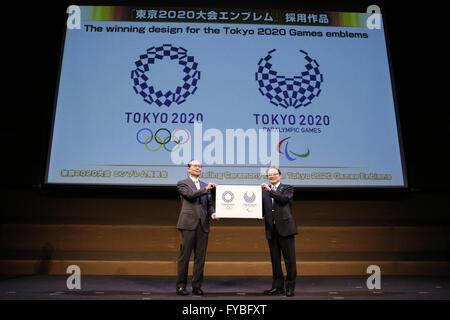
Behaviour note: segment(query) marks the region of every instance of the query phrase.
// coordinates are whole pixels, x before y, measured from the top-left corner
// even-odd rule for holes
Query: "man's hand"
[[[261,185],[262,189],[267,190],[265,191],[270,191],[271,189],[266,183],[262,183]]]
[[[211,216],[212,219],[215,220],[220,220],[220,218],[216,217],[216,213],[212,213]]]
[[[206,190],[210,190],[216,187],[216,184],[215,183],[211,183],[211,182],[206,186]]]

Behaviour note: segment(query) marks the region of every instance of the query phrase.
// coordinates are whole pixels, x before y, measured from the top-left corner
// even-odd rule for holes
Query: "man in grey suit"
[[[263,213],[266,230],[266,237],[269,245],[273,277],[272,288],[263,292],[267,295],[277,295],[286,293],[286,296],[290,297],[294,295],[297,272],[296,266],[295,243],[294,236],[298,233],[296,224],[291,211],[294,190],[292,186],[280,183],[281,177],[281,171],[275,167],[270,167],[267,171],[270,186],[264,182],[261,186],[262,188]],[[286,269],[286,281],[284,277],[281,264],[281,252],[284,258]]]
[[[192,282],[192,293],[195,295],[203,295],[204,293],[201,288],[203,280],[203,275],[209,231],[210,231],[210,218],[217,220],[212,202],[210,190],[216,187],[216,183],[206,183],[199,181],[199,177],[202,171],[202,167],[199,161],[195,160],[191,160],[188,164],[187,170],[190,176],[186,179],[177,182],[177,188],[181,198],[182,205],[178,220],[177,227],[180,231],[180,249],[177,266],[178,278],[177,276],[176,292],[180,295],[188,295],[186,288],[189,262],[193,250],[194,252],[194,266]]]

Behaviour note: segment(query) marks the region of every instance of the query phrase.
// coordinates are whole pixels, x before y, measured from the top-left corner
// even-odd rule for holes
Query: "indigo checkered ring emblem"
[[[187,50],[181,47],[175,47],[170,44],[165,44],[159,47],[152,47],[146,50],[146,54],[141,55],[135,63],[137,69],[131,70],[131,78],[133,81],[133,88],[136,93],[142,96],[144,101],[150,104],[154,103],[159,106],[165,106],[169,107],[172,103],[183,104],[188,96],[192,95],[196,92],[198,83],[200,79],[200,72],[198,69],[198,65],[193,56],[187,56]],[[182,85],[177,87],[173,90],[168,90],[166,93],[159,90],[149,83],[149,77],[151,77],[151,66],[159,60],[164,59],[178,60],[178,64],[182,66],[182,70],[185,75],[182,79]]]
[[[304,66],[306,69],[297,76],[290,78],[284,76],[278,75],[277,71],[273,70],[270,61],[276,49],[272,49],[263,59],[262,57],[258,63],[258,69],[254,76],[258,84],[260,93],[268,98],[272,104],[286,108],[291,107],[297,108],[301,107],[305,107],[311,104],[312,100],[319,96],[321,92],[321,85],[323,82],[323,75],[319,69],[319,65],[315,59],[312,59],[306,51],[300,50],[303,55],[306,62]]]

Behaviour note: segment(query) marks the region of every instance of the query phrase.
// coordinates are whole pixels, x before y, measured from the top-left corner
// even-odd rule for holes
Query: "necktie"
[[[199,182],[197,179],[195,182],[195,185],[198,191],[200,189]]]
[[[276,187],[273,185],[271,185],[271,189],[275,191],[276,191]],[[272,206],[274,202],[274,198],[270,199],[272,200]]]

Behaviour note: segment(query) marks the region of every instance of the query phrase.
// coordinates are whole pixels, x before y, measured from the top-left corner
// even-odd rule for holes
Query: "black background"
[[[43,2],[20,2],[10,3],[0,11],[2,16],[3,85],[2,92],[2,113],[0,125],[3,167],[0,189],[7,190],[6,194],[20,193],[27,189],[43,190],[48,150],[64,27],[67,18],[66,7],[71,4],[169,6],[193,7],[197,6],[231,8],[236,7],[247,7],[292,8],[334,11],[362,11],[373,3],[382,8],[388,33],[393,69],[409,188],[407,193],[446,196],[449,190],[448,185],[448,111],[449,105],[445,97],[448,91],[444,87],[447,83],[447,63],[448,55],[446,47],[448,29],[446,25],[447,12],[439,1],[427,1],[419,4],[403,1],[382,2],[378,1],[315,1],[297,2],[276,0],[265,4],[223,1],[158,1],[97,1],[71,2],[58,0]],[[353,311],[353,305],[330,303],[329,308],[317,309],[317,304],[306,302],[300,305],[280,301],[271,311],[285,310],[289,306],[294,311],[304,312],[308,305],[318,315],[327,310],[334,315],[344,311],[346,316],[360,313]],[[123,305],[104,305],[97,309],[101,312],[108,310],[121,311],[129,316],[131,310],[154,312],[156,308],[166,314],[178,315],[178,309],[159,301],[150,305],[134,304],[129,308],[120,309]],[[415,302],[407,305],[395,303],[389,312],[411,313],[422,305]],[[39,309],[27,308],[7,302],[14,312],[34,312]],[[86,312],[80,303],[75,309],[72,305],[63,305],[65,310]],[[367,303],[363,307],[368,311],[381,306]],[[56,314],[49,304],[45,312],[46,316]],[[448,219],[441,217],[433,224],[448,223]],[[11,216],[1,222],[15,221]],[[322,190],[317,198],[326,198]],[[119,195],[126,197],[130,195],[119,191]],[[351,194],[352,199],[360,197]],[[176,197],[176,191],[171,196]]]

